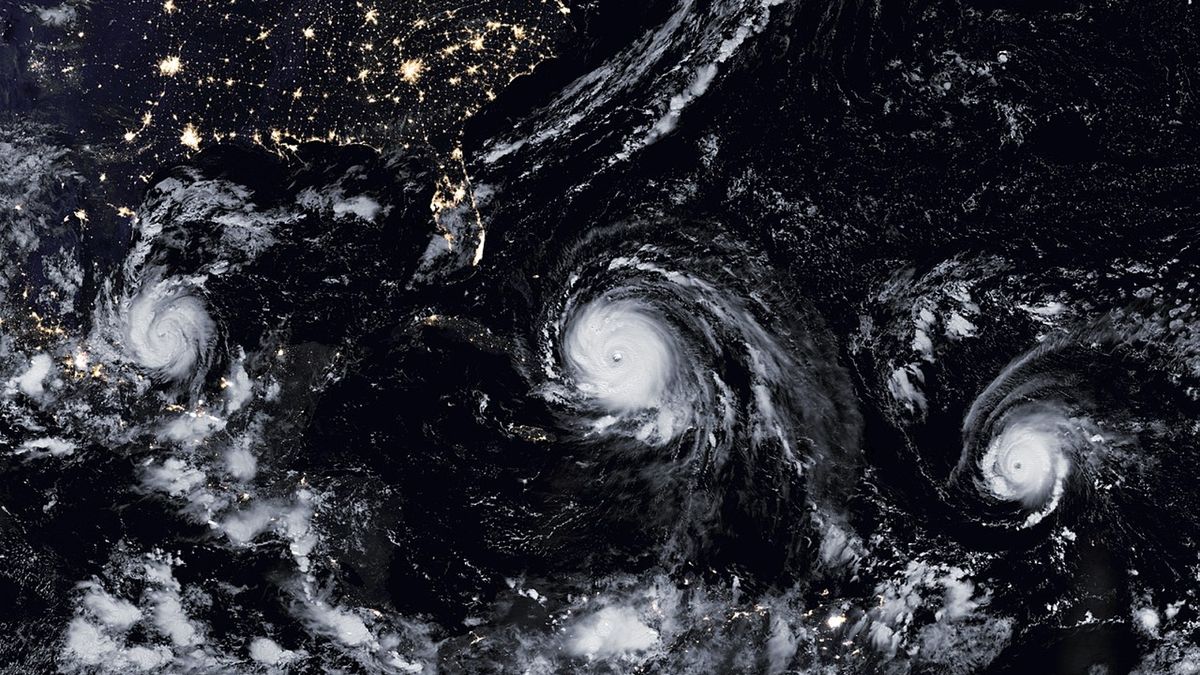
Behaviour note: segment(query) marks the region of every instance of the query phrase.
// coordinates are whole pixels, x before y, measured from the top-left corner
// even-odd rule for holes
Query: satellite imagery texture
[[[1200,675],[1200,5],[1188,0],[0,0],[0,673],[163,673],[965,675]]]

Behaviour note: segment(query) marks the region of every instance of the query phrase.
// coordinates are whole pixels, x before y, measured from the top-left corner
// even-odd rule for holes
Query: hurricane
[[[169,382],[183,381],[203,372],[216,339],[216,327],[202,299],[190,289],[185,281],[174,279],[152,280],[123,306],[123,337],[130,357],[156,379]]]
[[[908,335],[907,349],[886,348],[891,365],[881,368],[878,390],[893,422],[907,440],[894,461],[910,464],[901,504],[952,541],[942,555],[958,556],[973,550],[977,561],[1010,559],[1014,549],[1029,557],[1019,565],[1042,580],[1038,593],[1058,599],[1055,614],[1069,623],[1101,612],[1094,599],[1109,592],[1153,605],[1151,598],[1167,596],[1190,565],[1187,547],[1171,530],[1174,505],[1195,500],[1193,484],[1179,478],[1190,474],[1196,428],[1186,420],[1195,408],[1194,370],[1187,366],[1192,347],[1183,323],[1170,319],[1189,303],[1170,297],[1131,299],[1117,290],[1094,291],[1095,304],[1063,302],[1076,292],[1046,291],[1047,295],[1014,299],[1009,289],[1059,283],[1051,279],[1033,280],[996,258],[946,262],[919,278],[906,277],[879,296],[899,311],[895,322],[873,334],[875,349]],[[1118,627],[1093,633],[1083,630],[1051,638],[1044,631],[1035,634],[1062,649],[1085,649],[1095,634],[1122,645],[1135,638]],[[984,339],[1014,344],[1009,362],[970,360],[971,346]],[[1096,555],[1112,556],[1126,572],[1105,580],[1099,589],[1087,578]],[[1142,609],[1133,617],[1135,630],[1157,632],[1166,610]],[[1018,592],[992,599],[994,605],[1028,603]],[[1006,658],[1029,664],[1035,652],[1012,649]],[[957,435],[934,430],[933,426],[957,418]]]
[[[581,309],[570,325],[564,350],[580,390],[610,411],[619,412],[659,407],[661,399],[674,377],[680,348],[665,327],[657,322],[653,307],[640,307],[637,303],[600,300]]]
[[[972,473],[975,491],[999,507],[1008,504],[1028,512],[1021,526],[1032,526],[1055,509],[1066,491],[1073,466],[1084,463],[1089,454],[1089,444],[1103,438],[1094,422],[1087,416],[1087,401],[1064,401],[1055,397],[1073,392],[1055,390],[1065,382],[1053,373],[1030,372],[1030,362],[1044,356],[1038,350],[1010,365],[974,401],[964,420],[964,457],[955,470],[956,478]]]
[[[1069,457],[1063,450],[1063,436],[1071,432],[1060,428],[1061,420],[1052,414],[1018,413],[1022,418],[1009,424],[990,442],[981,462],[984,483],[994,496],[1003,500],[1018,501],[1027,508],[1043,505],[1060,495],[1071,464]]]
[[[0,672],[28,673],[712,674],[817,675],[1185,675],[1200,671],[1200,299],[1198,282],[1200,13],[1186,2],[942,0],[932,3],[789,0],[417,0],[246,0],[227,4],[152,0],[28,0],[0,5]]]

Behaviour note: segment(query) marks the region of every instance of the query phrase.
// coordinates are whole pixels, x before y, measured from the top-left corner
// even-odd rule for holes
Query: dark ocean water
[[[0,415],[0,625],[0,661],[9,672],[456,672],[1186,673],[1198,671],[1200,326],[1196,316],[1197,10],[1185,2],[679,2],[461,4],[249,3],[245,8],[100,2],[3,8],[0,20]],[[158,61],[175,53],[183,69],[168,76]],[[394,93],[386,109],[364,99]]]

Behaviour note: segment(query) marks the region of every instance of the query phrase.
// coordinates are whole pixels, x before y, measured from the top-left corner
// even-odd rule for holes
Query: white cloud
[[[1145,607],[1135,610],[1134,615],[1142,629],[1150,636],[1157,636],[1161,620],[1158,612],[1153,607]]]
[[[127,673],[133,671],[150,671],[161,667],[172,660],[173,655],[168,648],[161,646],[152,648],[144,646],[127,647],[121,641],[106,634],[101,627],[81,617],[77,617],[68,624],[63,655],[89,667],[88,672]]]
[[[797,651],[798,639],[789,626],[787,621],[778,616],[773,616],[771,624],[771,634],[767,643],[767,652],[769,673],[781,673],[785,670]]]
[[[372,641],[372,636],[365,624],[359,617],[347,611],[332,606],[322,601],[317,601],[308,608],[308,616],[317,624],[316,628],[322,632],[330,634],[343,643],[350,646],[356,646]]]
[[[66,639],[66,653],[87,665],[97,665],[110,658],[117,649],[116,643],[109,637],[103,633],[99,627],[80,617],[76,617],[68,624]]]
[[[239,480],[246,481],[252,480],[255,476],[257,471],[257,459],[247,447],[230,447],[225,456],[225,466],[230,475]]]
[[[270,526],[279,509],[265,503],[259,503],[250,508],[227,517],[221,524],[222,529],[234,545],[243,545],[249,543]]]
[[[50,374],[53,367],[53,361],[49,355],[41,353],[32,357],[29,368],[14,381],[20,391],[33,398],[41,398],[45,393],[44,381]]]
[[[36,11],[38,18],[43,25],[59,28],[67,27],[75,23],[78,18],[78,13],[75,7],[70,2],[65,2],[57,6],[45,8],[37,8]]]
[[[156,591],[151,597],[154,603],[153,621],[156,627],[161,633],[169,637],[176,646],[184,647],[194,645],[199,642],[199,633],[184,611],[180,599],[176,593],[169,591]]]
[[[138,293],[123,302],[122,341],[130,357],[158,380],[166,382],[181,382],[192,377],[206,365],[209,353],[217,337],[217,328],[202,298],[189,280],[181,278],[160,279],[157,272],[149,275]]]
[[[361,195],[353,197],[339,200],[334,202],[332,206],[333,211],[336,216],[340,217],[347,214],[353,214],[364,220],[373,222],[381,208],[380,204],[371,198]]]
[[[244,367],[243,356],[232,365],[229,376],[224,380],[223,384],[226,401],[226,413],[231,414],[241,409],[250,399],[253,393],[253,383]]]
[[[977,328],[972,322],[957,312],[952,312],[950,317],[945,324],[945,332],[948,337],[952,338],[958,338],[971,337],[975,335]]]
[[[174,657],[166,647],[151,648],[140,646],[136,646],[126,650],[123,655],[131,665],[138,669],[145,671],[156,669],[164,665]]]
[[[978,600],[972,598],[975,591],[974,584],[965,578],[966,573],[958,568],[951,568],[946,577],[941,580],[945,592],[943,606],[936,614],[938,619],[944,619],[955,620],[966,616],[972,612],[980,605],[988,601],[988,595]]]
[[[658,641],[658,633],[643,623],[635,611],[628,607],[607,607],[579,621],[575,626],[567,646],[569,652],[576,656],[603,657],[649,649]]]
[[[89,582],[83,585],[87,592],[83,600],[84,607],[103,624],[112,629],[123,631],[128,629],[141,620],[143,615],[139,609],[131,603],[119,598],[115,598],[94,582]]]
[[[146,473],[143,482],[147,487],[161,491],[176,497],[184,495],[204,484],[206,477],[203,472],[190,466],[182,460],[177,458],[168,458],[159,466],[149,468]]]
[[[263,637],[253,639],[249,647],[249,653],[251,658],[258,662],[266,665],[277,666],[284,665],[298,658],[297,652],[284,649],[271,639]]]
[[[894,400],[904,405],[909,411],[923,413],[927,407],[926,397],[920,389],[920,384],[924,383],[924,374],[918,364],[909,364],[894,370],[888,382],[888,389]]]
[[[24,442],[20,447],[17,453],[31,453],[35,455],[42,456],[48,455],[55,456],[64,456],[73,454],[77,448],[74,442],[58,438],[47,437],[45,438],[35,439]]]
[[[202,442],[214,433],[226,428],[226,422],[219,418],[203,413],[185,413],[164,425],[157,434],[160,439],[180,443],[196,445]]]

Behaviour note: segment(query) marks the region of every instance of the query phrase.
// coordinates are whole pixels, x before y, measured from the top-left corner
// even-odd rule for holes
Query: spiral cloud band
[[[644,229],[635,224],[618,226],[565,252],[557,276],[546,279],[538,330],[531,336],[541,369],[528,374],[532,387],[547,401],[572,456],[599,470],[581,475],[574,461],[564,469],[562,489],[620,503],[648,499],[647,511],[634,526],[665,543],[661,554],[667,558],[698,555],[708,542],[686,541],[685,532],[698,530],[745,543],[746,555],[779,555],[803,541],[809,507],[831,521],[829,490],[853,477],[860,443],[857,412],[849,406],[844,375],[827,352],[819,323],[799,299],[785,299],[771,283],[762,283],[755,252],[720,240],[655,237],[653,243],[638,243]],[[760,519],[760,512],[780,515]]]
[[[1070,469],[1070,460],[1063,447],[1066,441],[1057,426],[1060,421],[1045,414],[1035,414],[1024,418],[1014,419],[992,439],[981,461],[981,469],[986,488],[999,499],[1019,502],[1026,508],[1034,509],[1057,500],[1063,489],[1063,484]]]
[[[609,301],[601,298],[582,308],[569,324],[563,350],[579,388],[612,413],[620,413],[656,407],[671,386],[678,368],[679,348],[668,328],[654,309],[632,300]]]
[[[207,359],[216,334],[216,327],[202,300],[180,281],[168,279],[147,284],[127,305],[124,328],[124,337],[129,356],[157,380],[175,382],[187,380]]]

